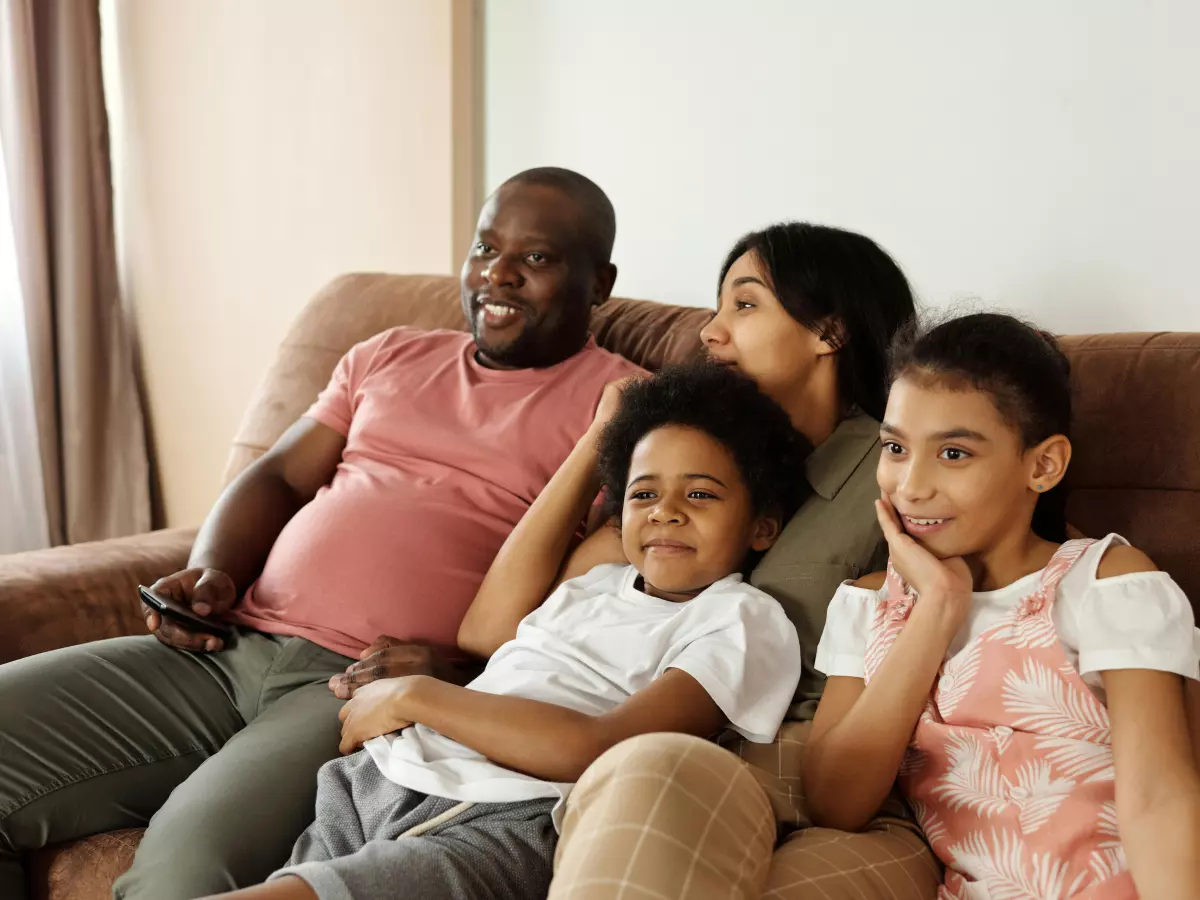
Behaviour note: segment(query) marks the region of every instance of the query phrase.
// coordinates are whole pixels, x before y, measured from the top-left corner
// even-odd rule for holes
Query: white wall
[[[119,247],[126,293],[136,312],[167,521],[173,525],[197,524],[216,497],[230,443],[248,401],[288,327],[305,301],[328,280],[347,271],[455,272],[464,242],[452,238],[456,202],[452,49],[455,0],[107,0],[103,4]]]
[[[926,302],[940,305],[968,297],[1029,314],[1057,331],[1200,330],[1200,291],[1194,269],[1200,234],[1200,5],[1191,0],[1018,0],[1012,3],[773,0],[734,1],[612,0],[600,4],[551,0],[490,0],[486,11],[485,180],[489,189],[520,168],[553,163],[579,169],[607,189],[618,212],[618,294],[700,305],[712,302],[720,259],[740,233],[774,220],[798,218],[847,227],[874,237],[897,257]]]

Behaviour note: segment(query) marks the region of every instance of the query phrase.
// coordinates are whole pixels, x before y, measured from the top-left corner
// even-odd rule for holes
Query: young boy
[[[665,370],[653,378],[607,392],[593,425],[499,552],[459,636],[465,649],[492,657],[483,673],[465,688],[418,675],[375,682],[360,689],[342,710],[344,751],[367,750],[327,764],[319,773],[316,821],[298,840],[289,863],[264,885],[235,893],[244,900],[381,900],[401,893],[407,898],[544,897],[550,883],[558,812],[573,783],[601,753],[627,737],[672,730],[706,737],[728,726],[752,741],[770,742],[782,720],[801,672],[796,631],[774,600],[741,580],[747,556],[767,550],[802,497],[802,460],[808,448],[783,411],[743,375],[707,364]],[[611,512],[620,512],[621,541],[630,565],[600,565],[549,590],[598,468]]]

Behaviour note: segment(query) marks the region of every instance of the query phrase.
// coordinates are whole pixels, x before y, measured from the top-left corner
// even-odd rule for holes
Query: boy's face
[[[754,514],[750,493],[731,453],[709,435],[688,427],[668,426],[647,433],[637,445],[632,456],[622,509],[622,543],[627,558],[642,573],[646,592],[665,599],[683,601],[739,569],[749,550],[767,550],[779,532],[779,520]]]

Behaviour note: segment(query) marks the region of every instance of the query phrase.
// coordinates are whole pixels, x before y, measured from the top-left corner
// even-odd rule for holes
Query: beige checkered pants
[[[933,900],[941,880],[941,870],[915,825],[906,819],[881,816],[860,834],[808,826],[800,789],[800,754],[809,723],[786,723],[775,743],[761,746],[738,740],[726,742],[729,749],[695,738],[674,734],[647,735],[627,741],[605,754],[588,769],[570,796],[557,853],[550,900],[671,900],[725,898],[732,900]],[[782,830],[788,837],[777,847],[777,836]]]

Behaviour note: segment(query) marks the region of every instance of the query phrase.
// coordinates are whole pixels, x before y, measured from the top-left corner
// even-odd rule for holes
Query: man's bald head
[[[463,311],[476,342],[480,362],[498,368],[544,367],[556,364],[582,349],[588,340],[591,309],[609,298],[618,271],[610,260],[615,234],[615,217],[611,203],[600,188],[581,174],[561,168],[537,168],[522,172],[502,184],[484,203],[461,278]]]
[[[603,190],[588,178],[572,170],[558,167],[539,167],[523,171],[505,181],[497,192],[514,185],[526,185],[553,188],[568,197],[578,209],[580,216],[579,234],[586,242],[589,254],[595,263],[610,263],[615,237],[616,225],[615,212],[611,202]]]

